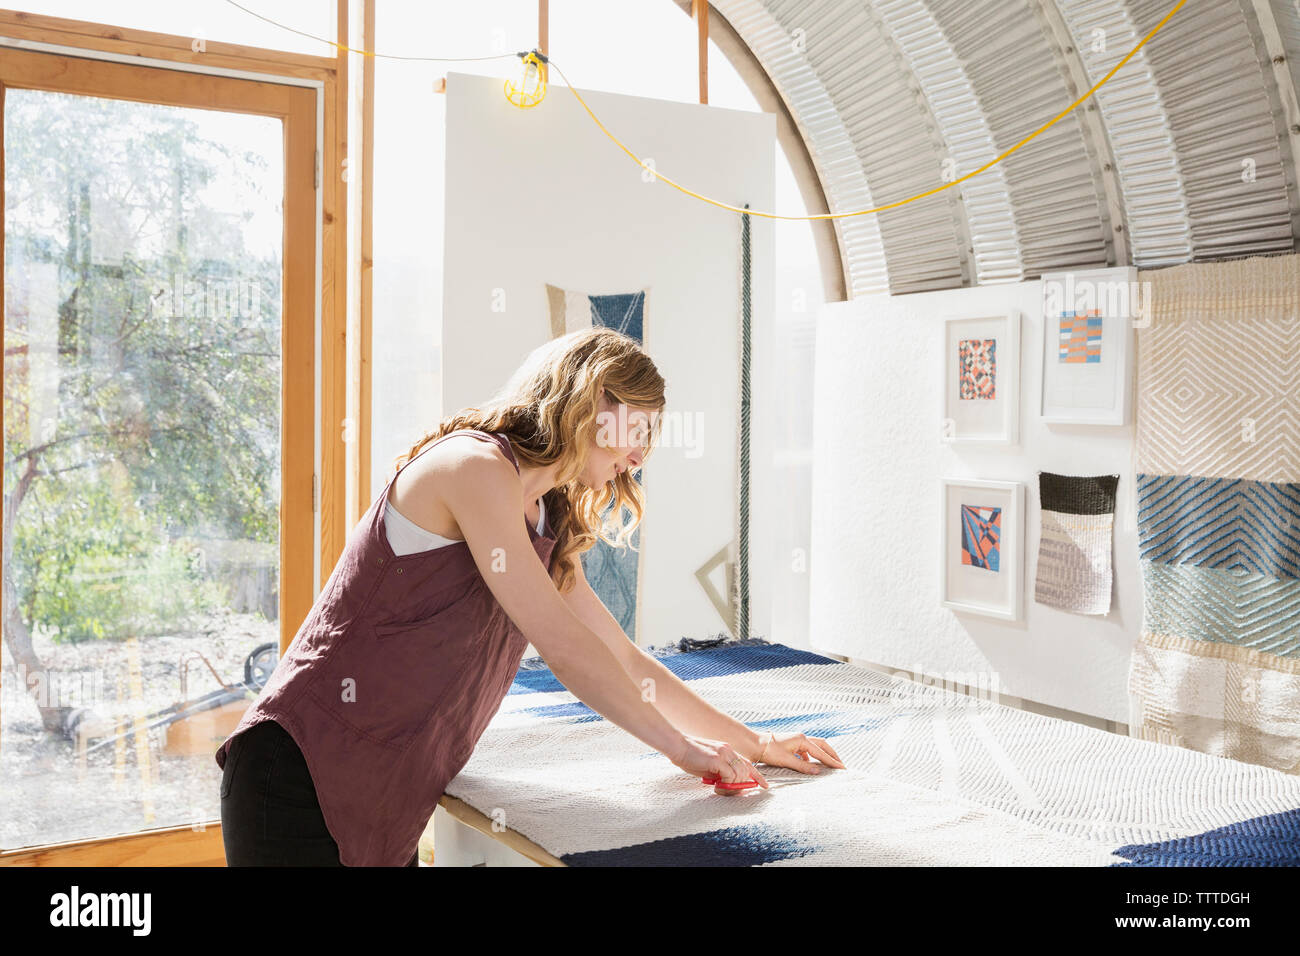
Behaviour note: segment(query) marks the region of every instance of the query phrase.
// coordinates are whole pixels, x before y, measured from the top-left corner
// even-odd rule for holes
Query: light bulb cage
[[[545,97],[547,89],[546,67],[547,57],[535,49],[517,54],[521,59],[523,70],[523,79],[517,83],[508,79],[504,85],[505,97],[514,105],[521,108],[536,107]]]

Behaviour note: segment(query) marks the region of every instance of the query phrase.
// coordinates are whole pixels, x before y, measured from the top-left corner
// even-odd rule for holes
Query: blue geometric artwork
[[[1001,508],[961,505],[961,552],[962,564],[987,569],[995,572],[999,571],[1000,558]]]

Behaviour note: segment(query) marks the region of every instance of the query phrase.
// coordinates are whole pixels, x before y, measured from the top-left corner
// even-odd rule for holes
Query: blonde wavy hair
[[[559,591],[570,591],[575,581],[574,562],[600,538],[613,546],[630,547],[629,539],[645,513],[642,487],[629,470],[598,489],[587,488],[578,479],[602,423],[598,419],[602,399],[651,412],[652,426],[645,457],[658,445],[665,402],[665,380],[636,340],[609,327],[592,327],[555,338],[534,350],[501,390],[481,407],[469,407],[443,419],[394,461],[394,473],[417,455],[426,444],[458,429],[476,429],[508,435],[520,466],[544,467],[559,462],[555,487],[544,495],[547,522],[555,538],[551,575]],[[625,508],[631,515],[626,523],[620,523]]]

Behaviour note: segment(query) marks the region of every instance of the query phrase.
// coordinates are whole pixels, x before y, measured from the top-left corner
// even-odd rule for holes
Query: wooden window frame
[[[358,436],[369,436],[369,402],[361,402],[347,430],[349,395],[347,352],[351,347],[368,369],[368,343],[348,337],[348,180],[355,184],[363,177],[343,175],[347,146],[347,53],[330,59],[209,41],[197,52],[191,38],[0,9],[0,110],[5,86],[95,95],[187,107],[198,106],[281,117],[285,123],[286,168],[283,330],[282,467],[280,646],[284,652],[339,558],[365,495],[368,447]],[[225,865],[220,823],[214,822],[12,850],[0,850],[0,866]],[[301,553],[314,550],[312,570],[303,573],[285,563],[286,555]],[[338,43],[347,44],[348,0],[337,0]],[[314,394],[317,344],[320,352],[319,458]],[[363,312],[362,337],[368,338],[369,301],[366,296],[350,304]],[[313,389],[287,388],[291,375],[313,378]],[[157,68],[176,70],[176,84],[158,84]],[[66,55],[77,59],[77,70],[54,70]],[[111,93],[92,85],[111,74],[115,85]],[[301,127],[308,100],[311,119],[309,135]],[[249,93],[254,90],[263,108],[249,109]],[[192,93],[202,84],[206,101],[196,103]],[[316,511],[319,515],[320,545],[314,548]],[[305,235],[311,242],[307,251],[295,247]],[[91,86],[76,86],[89,77]]]

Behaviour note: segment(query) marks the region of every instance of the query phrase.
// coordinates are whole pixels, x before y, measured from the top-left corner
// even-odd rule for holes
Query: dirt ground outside
[[[91,709],[109,734],[132,731],[120,741],[79,756],[76,741],[44,730],[37,707],[6,649],[0,657],[0,846],[6,849],[122,834],[166,826],[188,825],[198,829],[220,820],[220,771],[214,756],[219,743],[186,756],[164,752],[165,742],[177,724],[135,732],[135,715],[143,717],[184,700],[193,700],[221,688],[217,678],[192,652],[202,653],[227,685],[243,681],[245,659],[259,645],[278,642],[279,625],[259,615],[224,612],[204,618],[187,636],[150,636],[137,640],[137,666],[132,668],[127,642],[108,640],[59,645],[40,633],[33,634],[33,648],[48,670],[47,690],[53,700]],[[186,696],[181,696],[181,659],[189,656]],[[139,681],[140,694],[132,698],[133,677]],[[89,747],[105,738],[91,735]]]

